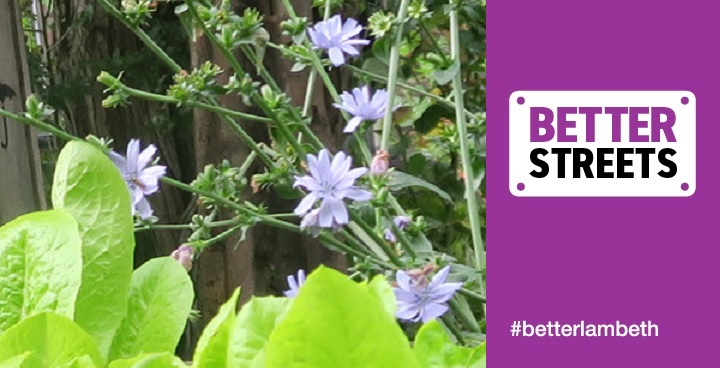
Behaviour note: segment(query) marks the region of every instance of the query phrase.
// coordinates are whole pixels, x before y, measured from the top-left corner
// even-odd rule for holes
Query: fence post
[[[46,202],[43,188],[37,137],[35,130],[14,121],[0,118],[0,224],[5,223],[24,213],[45,208]],[[26,52],[18,0],[0,0],[0,107],[12,112],[23,112],[24,102],[30,90]]]

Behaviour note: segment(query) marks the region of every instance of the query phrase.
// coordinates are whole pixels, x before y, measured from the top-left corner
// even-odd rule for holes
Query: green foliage
[[[22,367],[27,368],[45,368],[66,367],[74,365],[78,367],[88,367],[88,358],[92,366],[101,366],[103,361],[92,338],[79,326],[67,318],[49,312],[36,315],[26,319],[6,331],[0,338],[0,363],[9,359],[21,359],[15,357],[32,352],[23,362]]]
[[[33,213],[20,217],[0,228],[0,283],[3,287],[0,302],[0,334],[23,319],[42,312],[53,312],[72,319],[75,309],[75,304],[81,280],[81,242],[77,223],[70,214],[63,210]]]
[[[110,363],[109,368],[185,368],[188,366],[182,362],[182,360],[170,353],[161,353],[143,354],[132,358],[117,360]]]
[[[198,342],[194,356],[194,367],[201,368],[218,368],[227,366],[228,356],[228,344],[236,316],[237,301],[241,290],[237,288],[230,298],[220,309],[216,315],[205,328]]]
[[[246,303],[236,317],[229,340],[229,349],[227,367],[240,368],[258,368],[265,367],[265,354],[271,333],[286,314],[291,301],[286,298],[264,297],[256,297]]]
[[[129,192],[118,170],[106,155],[88,143],[82,142],[69,142],[59,156],[56,168],[52,193],[52,201],[55,208],[63,208],[73,215],[78,223],[82,242],[82,280],[75,308],[75,321],[95,339],[101,352],[106,355],[112,340],[126,312],[128,295],[132,271],[132,258],[134,241]]]
[[[266,365],[273,367],[404,367],[418,367],[414,358],[406,338],[392,315],[388,314],[381,300],[367,288],[353,282],[339,272],[322,267],[309,276],[286,316],[278,325],[271,335],[266,354]]]
[[[110,359],[130,358],[141,353],[150,353],[173,352],[185,327],[185,322],[190,314],[194,295],[192,283],[186,271],[178,261],[167,256],[150,260],[134,271],[129,296],[127,314],[123,320],[114,338],[110,351]]]
[[[421,363],[423,368],[467,367],[482,368],[486,368],[485,344],[472,348],[454,345],[438,321],[431,321],[421,327],[416,337],[413,351],[418,359]]]

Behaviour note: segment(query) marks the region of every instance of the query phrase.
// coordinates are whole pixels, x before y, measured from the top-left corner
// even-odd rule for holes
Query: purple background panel
[[[488,211],[489,367],[717,367],[718,329],[720,325],[720,293],[718,289],[720,253],[718,236],[719,174],[720,120],[716,114],[720,102],[719,1],[641,1],[613,0],[598,2],[570,0],[529,1],[488,0]],[[690,90],[697,97],[697,191],[690,198],[515,198],[508,189],[508,97],[515,90]],[[538,323],[557,320],[563,323],[614,323],[617,319],[627,324],[650,320],[659,325],[659,337],[510,337],[510,325],[515,319]]]

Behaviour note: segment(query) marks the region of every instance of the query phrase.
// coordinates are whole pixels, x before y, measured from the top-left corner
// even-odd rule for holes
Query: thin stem
[[[485,303],[486,301],[486,297],[484,296],[467,289],[463,288],[461,288],[460,290],[459,288],[459,293],[465,296],[480,302]]]
[[[303,106],[302,115],[304,117],[310,116],[310,111],[312,107],[312,98],[314,93],[314,89],[317,75],[317,71],[315,69],[311,69],[308,79],[305,98]],[[330,15],[330,7],[331,1],[325,1],[323,20],[327,20]]]
[[[203,109],[209,111],[246,120],[262,122],[273,122],[269,118],[233,110],[217,106],[210,105],[202,102],[192,101],[181,101],[170,96],[157,94],[136,89],[123,85],[121,88],[129,94],[138,97],[148,100],[172,104],[183,104],[190,107]]]
[[[33,119],[22,115],[16,114],[0,108],[0,116],[14,120],[29,125],[46,132],[50,133],[59,138],[69,141],[77,140],[82,141],[82,139],[74,136],[54,126],[44,122],[40,120]]]
[[[181,71],[182,67],[178,64],[159,46],[138,26],[131,23],[128,20],[119,10],[107,0],[99,0],[102,7],[113,16],[125,25],[129,29],[133,31],[143,42],[146,46],[169,66],[173,72],[177,73]]]
[[[195,194],[213,199],[224,206],[230,209],[236,210],[245,214],[256,218],[261,222],[273,227],[291,231],[298,233],[302,233],[300,226],[284,221],[280,220],[268,215],[258,213],[220,196],[213,193],[200,190],[192,186],[164,176],[161,180],[165,183]],[[330,246],[362,259],[366,259],[367,255],[339,241],[333,237],[326,234],[320,234],[318,238],[323,242]],[[393,268],[389,263],[377,260],[371,260],[382,267]]]
[[[449,301],[449,305],[452,310],[457,318],[471,331],[476,332],[480,332],[480,327],[478,323],[472,315],[467,308],[463,308],[455,298],[454,298]]]
[[[456,108],[455,103],[441,96],[427,92],[422,89],[413,86],[402,82],[396,81],[397,86],[419,95],[430,98],[452,109]],[[345,67],[360,75],[367,77],[374,80],[387,83],[388,78],[359,68],[346,63]],[[469,110],[465,110],[465,113],[474,120],[478,120],[476,116]]]
[[[367,233],[373,241],[377,243],[388,257],[392,263],[399,267],[403,267],[403,264],[400,260],[397,255],[392,249],[386,241],[380,236],[366,223],[361,219],[359,215],[351,212],[350,215],[351,219],[361,227],[363,231]]]
[[[390,138],[392,127],[392,118],[398,70],[399,58],[399,50],[402,40],[403,26],[409,4],[409,0],[401,0],[400,6],[398,12],[398,21],[395,31],[395,40],[391,48],[389,64],[387,90],[388,98],[383,124],[381,144],[379,148],[389,152]]]
[[[453,79],[453,87],[454,99],[456,106],[456,120],[462,164],[464,175],[465,193],[473,242],[474,258],[475,267],[481,271],[485,269],[485,252],[480,223],[480,213],[473,184],[474,178],[470,153],[470,145],[467,130],[467,125],[463,103],[462,76],[459,68]],[[451,0],[450,22],[451,44],[451,52],[453,60],[459,64],[461,57],[461,53],[459,41],[459,24],[457,10],[457,0]],[[484,294],[484,281],[480,279],[481,290]]]
[[[450,318],[447,314],[442,316],[441,317],[441,321],[446,328],[451,331],[451,332],[455,337],[457,340],[459,344],[464,345],[466,344],[461,332],[454,324]]]
[[[255,89],[250,96],[254,103],[260,107],[269,117],[274,123],[274,124],[286,138],[295,151],[301,156],[305,155],[305,151],[293,135],[284,122],[280,120],[278,115],[259,94]],[[247,74],[239,62],[228,48],[224,47],[212,30],[208,29],[204,22],[198,22],[203,29],[203,33],[213,45],[215,45],[232,67],[236,74],[241,75]],[[201,19],[198,15],[197,10],[192,0],[185,0],[185,4],[188,6],[188,10],[195,19]]]

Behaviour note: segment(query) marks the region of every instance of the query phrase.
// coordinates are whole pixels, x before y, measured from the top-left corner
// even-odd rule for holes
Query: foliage
[[[169,4],[182,22],[189,38],[206,37],[226,60],[223,68],[209,61],[186,72],[173,54],[153,40],[154,2],[99,0],[98,4],[132,31],[175,75],[149,87],[137,70],[106,68],[97,78],[109,94],[102,105],[108,108],[124,106],[139,98],[183,109],[199,109],[215,113],[251,152],[239,168],[227,162],[206,167],[190,185],[165,177],[162,182],[193,193],[201,210],[183,227],[192,230],[184,246],[186,259],[234,234],[245,234],[259,223],[316,237],[323,245],[349,255],[351,278],[322,267],[311,274],[294,299],[255,297],[237,313],[238,289],[206,328],[195,351],[193,364],[198,367],[373,366],[424,367],[485,365],[485,248],[484,244],[485,132],[485,5],[477,1],[404,0],[388,1],[385,7],[365,2],[370,41],[358,21],[333,13],[341,9],[342,1],[317,1],[325,20],[313,23],[296,15],[290,1],[282,1],[290,18],[280,24],[288,39],[271,40],[259,11],[247,7],[239,14],[228,0],[216,5],[200,0]],[[56,230],[75,249],[62,249],[62,256],[82,273],[48,274],[46,282],[15,282],[17,290],[37,288],[54,296],[34,309],[4,312],[2,298],[17,300],[17,295],[0,297],[1,327],[32,334],[34,316],[49,316],[42,332],[70,323],[68,331],[84,331],[93,342],[81,355],[69,357],[58,351],[62,363],[80,366],[149,367],[181,364],[171,355],[191,308],[192,288],[185,270],[192,267],[192,260],[155,259],[132,272],[133,220],[128,186],[143,186],[143,180],[131,170],[119,172],[105,155],[108,141],[93,138],[89,144],[52,125],[52,108],[32,98],[24,117],[0,110],[2,114],[70,140],[58,159],[52,192],[53,204],[69,225]],[[313,89],[318,76],[344,122],[351,123],[341,152],[331,152],[310,127]],[[293,101],[264,67],[264,54],[270,47],[294,63],[293,72],[310,68],[305,101]],[[246,198],[249,191],[275,191],[280,197],[299,203],[290,219]],[[429,305],[423,290],[441,290],[433,308],[443,317],[419,327],[395,322],[395,316],[416,322],[412,307]],[[14,264],[0,264],[0,275],[16,281],[18,263],[38,263],[37,273],[48,272],[41,255],[28,253]],[[34,346],[29,351],[9,350],[4,356],[15,364],[56,361],[54,356],[35,357]],[[10,243],[0,241],[0,254],[27,249],[22,227],[14,222],[1,230],[22,235]],[[404,311],[398,310],[394,291],[386,276],[403,275],[401,288],[417,294],[417,301],[405,294]],[[329,75],[328,67],[351,74],[354,88],[341,95]],[[266,124],[270,139],[259,143],[246,130],[247,122]],[[254,108],[251,113],[222,107],[223,96],[235,96]],[[161,228],[151,220],[136,222],[135,229]],[[38,239],[59,253],[51,233]],[[442,267],[442,277],[432,276]]]
[[[173,352],[188,317],[193,296],[191,282],[184,268],[172,258],[157,258],[132,273],[133,228],[128,190],[118,171],[104,153],[87,142],[71,142],[62,150],[56,170],[52,201],[57,209],[24,215],[0,228],[0,274],[6,286],[0,296],[0,313],[3,333],[0,337],[0,360],[17,359],[17,355],[32,352],[23,359],[22,367],[54,367],[65,366],[92,367],[104,365],[110,351],[110,344],[114,340],[111,357],[131,357],[139,353]]]

